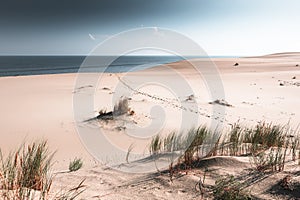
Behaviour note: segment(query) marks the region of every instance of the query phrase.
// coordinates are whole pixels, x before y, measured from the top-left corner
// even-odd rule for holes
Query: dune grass
[[[53,179],[54,177],[51,170],[54,153],[49,151],[47,141],[39,141],[28,144],[23,144],[16,150],[10,153],[6,156],[3,155],[0,148],[0,197],[4,200],[28,200],[35,199],[44,200],[49,199],[49,192],[51,188]],[[62,193],[51,198],[57,200],[69,200],[77,198],[85,189],[82,181],[78,186],[74,187],[69,190],[60,192]],[[75,164],[71,166],[79,167],[81,160],[75,160]]]
[[[108,112],[104,109],[103,109],[99,111],[99,115],[95,118],[99,119],[106,120],[111,120],[115,117],[123,115],[127,113],[131,115],[135,114],[134,113],[134,111],[129,108],[129,105],[128,98],[121,98],[120,100],[116,102],[112,111],[108,111]]]
[[[284,168],[287,152],[291,150],[293,159],[296,160],[298,151],[298,158],[300,158],[299,139],[297,131],[292,131],[288,125],[275,125],[271,123],[261,122],[251,127],[243,126],[237,123],[232,125],[230,129],[221,133],[217,130],[213,131],[204,126],[190,129],[185,135],[181,133],[172,132],[165,136],[158,135],[154,136],[150,144],[149,150],[151,155],[162,153],[180,151],[184,151],[178,162],[190,166],[195,161],[199,160],[204,157],[217,156],[239,156],[246,155],[250,156],[257,170],[263,170],[282,171]],[[211,150],[208,152],[205,150]]]
[[[78,158],[75,158],[74,160],[69,163],[69,171],[71,172],[79,170],[81,167],[82,169],[83,163],[82,159]]]
[[[113,114],[117,116],[125,114],[129,111],[129,107],[128,98],[121,98],[114,106],[113,110]]]
[[[49,152],[46,141],[40,142],[34,142],[28,145],[23,144],[18,150],[14,152],[9,154],[5,159],[1,151],[0,156],[0,170],[1,190],[2,196],[6,199],[27,199],[32,197],[36,191],[39,191],[40,199],[45,199],[50,189],[52,182],[52,176],[50,172],[51,164],[52,159],[54,154]]]
[[[176,164],[170,163],[168,171],[171,183],[176,173],[184,172],[198,166],[202,158],[214,156],[249,156],[255,170],[260,174],[267,172],[278,172],[283,171],[286,163],[288,154],[294,162],[298,159],[298,164],[300,165],[300,144],[298,130],[293,130],[287,125],[275,125],[271,123],[261,122],[251,127],[242,125],[238,123],[233,124],[230,129],[221,131],[217,130],[211,131],[205,126],[190,129],[185,135],[181,133],[172,132],[166,136],[156,135],[152,140],[149,148],[151,154],[155,154],[173,152],[182,152],[182,154],[178,159]],[[232,176],[226,176],[216,180],[215,185],[210,188],[206,191],[205,187],[200,178],[199,189],[202,195],[210,195],[215,199],[225,199],[229,200],[238,199],[253,199],[249,192],[245,190],[244,183],[236,179]]]
[[[149,148],[150,154],[155,155],[156,155],[161,151],[162,145],[162,141],[163,141],[160,135],[156,135],[151,141],[150,147]]]

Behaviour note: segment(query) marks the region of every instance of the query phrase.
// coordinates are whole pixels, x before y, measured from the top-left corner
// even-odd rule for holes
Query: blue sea
[[[79,69],[86,57],[84,56],[0,56],[0,76],[16,76],[49,74],[72,73],[76,73]],[[184,58],[173,56],[122,56],[113,61],[105,70],[105,72],[114,73],[120,72],[135,71],[144,69],[152,67],[160,64],[164,64],[179,61]],[[99,72],[99,68],[104,67],[101,63],[95,62],[95,66],[86,66],[82,72]]]

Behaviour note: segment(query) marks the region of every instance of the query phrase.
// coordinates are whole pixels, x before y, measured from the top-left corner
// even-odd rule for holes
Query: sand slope
[[[290,123],[292,127],[296,127],[300,121],[300,66],[300,53],[289,53],[285,54],[277,54],[260,57],[242,58],[217,58],[212,60],[218,68],[225,94],[225,100],[233,107],[226,107],[225,114],[221,115],[212,112],[213,106],[208,103],[215,100],[210,95],[210,88],[206,87],[205,80],[190,70],[188,61],[184,61],[126,74],[104,74],[97,86],[76,88],[76,74],[68,74],[10,77],[0,77],[0,84],[1,97],[0,102],[1,117],[0,122],[1,128],[0,147],[5,154],[11,149],[15,148],[24,141],[30,141],[38,139],[47,139],[52,150],[57,151],[54,168],[56,172],[67,170],[69,161],[75,157],[84,158],[84,168],[78,172],[57,174],[54,184],[56,192],[61,188],[78,183],[85,178],[88,188],[82,197],[90,199],[130,199],[134,198],[155,199],[191,199],[200,194],[194,188],[202,171],[197,171],[177,179],[172,184],[167,176],[158,176],[154,174],[128,174],[105,168],[104,166],[90,155],[82,143],[76,131],[76,126],[73,115],[73,95],[77,92],[84,92],[90,89],[95,90],[95,110],[84,119],[94,118],[98,111],[104,108],[111,110],[113,106],[112,98],[117,89],[131,94],[129,102],[130,107],[135,111],[135,115],[130,118],[130,123],[115,124],[83,123],[84,126],[90,126],[104,129],[109,139],[126,152],[127,148],[134,140],[124,134],[126,130],[134,130],[137,126],[146,127],[161,116],[151,115],[151,107],[159,105],[164,109],[166,116],[162,132],[167,133],[179,127],[182,121],[181,116],[183,112],[194,112],[191,116],[197,116],[199,124],[215,122],[221,122],[227,128],[233,123],[239,120],[241,123],[250,124],[263,120],[283,124]],[[136,88],[129,88],[125,84],[133,85],[142,83],[146,80],[163,80],[168,83],[172,83],[176,88],[181,86],[175,77],[174,72],[179,73],[195,92],[189,100],[190,91],[183,91],[176,95],[166,89],[154,84]],[[149,139],[137,144],[133,152],[146,152]],[[249,165],[241,166],[237,171],[231,170],[231,173],[238,173]],[[232,167],[222,163],[219,167],[227,170]],[[192,61],[201,64],[204,59],[197,59]],[[125,126],[125,130],[117,130],[118,126]],[[185,101],[186,111],[181,105]],[[269,178],[274,182],[279,178]],[[192,124],[183,124],[189,128]],[[218,166],[219,160],[212,166]],[[262,194],[265,190],[257,190]],[[236,62],[239,66],[233,66]],[[155,131],[155,127],[149,130]],[[266,184],[265,181],[258,184]],[[193,107],[196,102],[197,107]],[[130,157],[131,162],[134,157]]]

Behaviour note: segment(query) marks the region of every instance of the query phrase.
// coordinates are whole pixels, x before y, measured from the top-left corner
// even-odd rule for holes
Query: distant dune
[[[280,52],[282,53],[277,53],[264,55],[260,56],[256,56],[246,57],[249,58],[285,58],[296,59],[300,59],[300,52]]]

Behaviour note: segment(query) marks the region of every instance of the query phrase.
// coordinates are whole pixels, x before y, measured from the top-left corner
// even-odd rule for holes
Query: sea
[[[0,56],[0,76],[19,76],[34,75],[51,74],[72,73],[76,73],[80,70],[82,72],[100,72],[116,73],[121,72],[136,71],[149,68],[157,65],[169,63],[179,61],[184,59],[178,56],[121,56],[116,59],[110,64],[108,66],[104,66],[100,61],[105,59],[94,58],[93,65],[89,66],[87,65],[82,66],[87,56]]]

